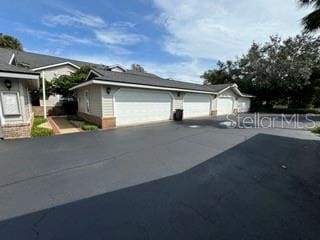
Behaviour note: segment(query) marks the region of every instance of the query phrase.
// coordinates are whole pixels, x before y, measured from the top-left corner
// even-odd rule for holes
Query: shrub
[[[311,128],[311,132],[315,133],[316,134],[320,134],[320,126],[318,126],[316,127],[312,129]]]
[[[85,123],[86,124],[82,125],[82,130],[87,131],[93,131],[98,130],[98,126],[97,126],[93,124]]]

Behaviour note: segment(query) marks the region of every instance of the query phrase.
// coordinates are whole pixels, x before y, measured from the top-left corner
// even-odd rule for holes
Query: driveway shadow
[[[91,239],[200,239],[289,239],[319,239],[320,233],[320,142],[295,139],[264,134],[260,134],[185,172],[169,177],[101,195],[0,222],[0,239],[69,239]]]

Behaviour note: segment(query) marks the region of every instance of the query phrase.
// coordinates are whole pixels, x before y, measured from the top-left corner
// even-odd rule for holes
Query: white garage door
[[[217,109],[218,115],[228,115],[233,113],[233,102],[232,98],[218,98],[217,101]]]
[[[238,103],[239,112],[242,113],[249,112],[250,108],[250,104],[251,102],[249,98],[239,98]]]
[[[211,101],[209,96],[208,95],[200,94],[195,94],[187,93],[184,97],[183,107],[184,111],[184,118],[189,118],[200,117],[209,116],[210,112]]]
[[[171,116],[171,107],[172,99],[169,94],[164,92],[144,90],[126,89],[121,89],[116,93],[115,100],[115,110],[116,122],[117,126],[122,126],[138,124],[169,120]]]

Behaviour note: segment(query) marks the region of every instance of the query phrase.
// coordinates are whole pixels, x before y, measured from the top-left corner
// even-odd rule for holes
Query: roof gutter
[[[158,90],[176,91],[183,92],[189,92],[203,94],[217,94],[217,92],[209,91],[191,90],[187,89],[177,88],[164,87],[147,85],[139,84],[121,83],[122,82],[107,81],[95,80],[91,80],[77,85],[69,89],[69,90],[73,90],[93,84],[108,85],[133,88],[151,89]]]
[[[30,80],[38,80],[39,78],[39,74],[37,73],[26,73],[12,72],[4,71],[0,71],[0,77],[9,78],[25,79]]]

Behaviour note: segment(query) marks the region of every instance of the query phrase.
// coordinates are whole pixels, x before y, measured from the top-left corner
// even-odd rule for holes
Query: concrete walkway
[[[70,123],[66,118],[67,117],[54,117],[50,118],[52,119],[51,123],[53,123],[57,129],[58,130],[58,134],[65,134],[70,133],[81,132],[81,130]]]

